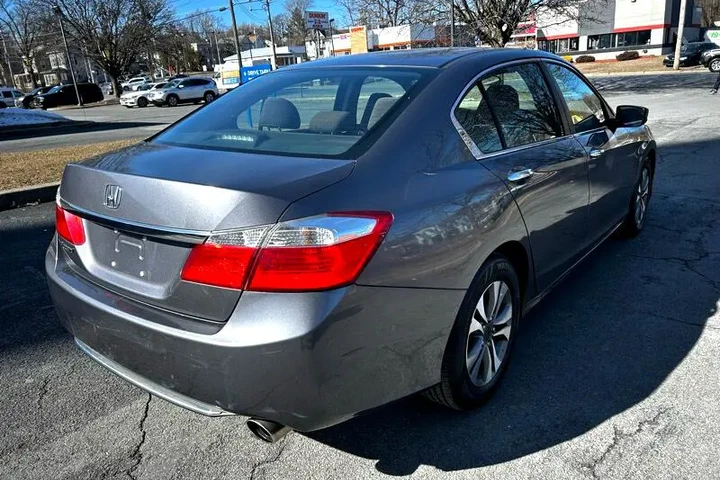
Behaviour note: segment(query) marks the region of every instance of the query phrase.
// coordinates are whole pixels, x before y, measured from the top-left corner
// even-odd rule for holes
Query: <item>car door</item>
[[[497,68],[482,76],[476,86],[481,99],[477,107],[466,108],[462,119],[456,117],[480,150],[476,154],[483,165],[504,182],[516,201],[528,230],[535,269],[537,287],[541,290],[549,286],[579,259],[587,234],[588,173],[585,151],[573,137],[567,134],[567,128],[539,62],[531,61]]]
[[[564,64],[547,62],[547,69],[564,101],[563,107],[566,111],[575,137],[588,153],[589,177],[589,242],[591,243],[601,238],[619,223],[627,212],[632,191],[637,175],[638,164],[636,154],[638,148],[636,135],[626,129],[611,130],[611,112],[599,95],[586,80]]]
[[[189,79],[183,80],[178,84],[178,89],[177,89],[180,100],[188,100],[193,98],[193,81]]]

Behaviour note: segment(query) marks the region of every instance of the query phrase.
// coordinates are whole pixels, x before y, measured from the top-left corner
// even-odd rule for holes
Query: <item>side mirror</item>
[[[646,124],[648,117],[649,111],[646,107],[622,105],[617,107],[616,112],[616,116],[615,123],[618,128],[626,127],[638,127]]]

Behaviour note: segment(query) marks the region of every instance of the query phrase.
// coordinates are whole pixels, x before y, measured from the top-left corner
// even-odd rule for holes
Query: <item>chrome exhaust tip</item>
[[[271,421],[255,418],[251,418],[247,420],[246,424],[250,431],[258,438],[268,443],[275,443],[282,439],[285,435],[291,431],[291,428]]]

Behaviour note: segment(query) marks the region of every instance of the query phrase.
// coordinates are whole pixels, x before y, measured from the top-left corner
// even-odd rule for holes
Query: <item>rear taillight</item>
[[[81,218],[65,210],[56,203],[56,231],[60,237],[74,245],[79,246],[85,244],[85,235],[83,223]]]
[[[280,292],[322,290],[335,288],[353,283],[357,278],[380,244],[392,224],[393,216],[386,212],[350,212],[329,214],[281,223],[271,227],[261,227],[213,235],[204,244],[194,247],[183,269],[181,276],[184,280],[230,288],[243,288],[254,291],[269,291]]]

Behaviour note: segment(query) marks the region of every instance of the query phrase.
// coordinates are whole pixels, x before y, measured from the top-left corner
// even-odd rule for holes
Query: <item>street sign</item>
[[[253,79],[271,71],[273,67],[269,64],[263,64],[250,67],[241,67],[241,74],[242,82],[245,83]]]
[[[330,28],[329,16],[328,12],[306,11],[306,28],[313,30],[326,30]]]

